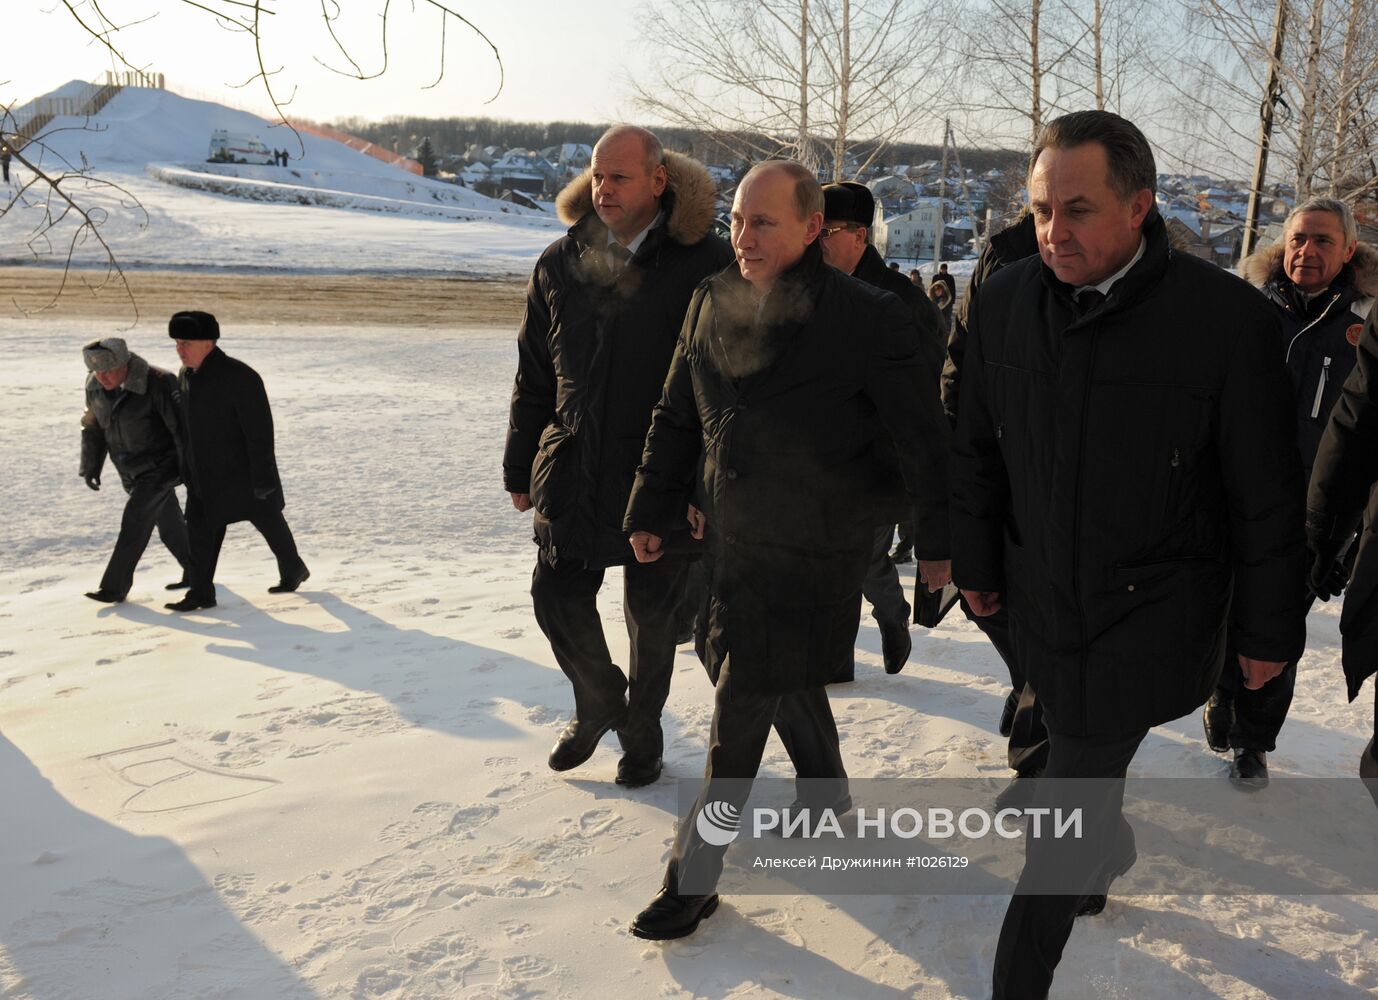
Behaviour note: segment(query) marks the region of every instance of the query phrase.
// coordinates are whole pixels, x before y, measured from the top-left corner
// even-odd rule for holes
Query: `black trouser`
[[[212,517],[194,492],[188,492],[187,521],[193,572],[192,586],[188,592],[188,599],[207,601],[215,600],[214,577],[228,522]],[[292,533],[280,509],[267,502],[255,505],[248,519],[264,538],[277,560],[280,579],[289,579],[299,574],[304,565],[298,553]]]
[[[127,488],[128,498],[122,516],[120,532],[100,584],[100,590],[124,597],[131,588],[135,569],[145,550],[155,526],[163,543],[182,567],[184,575],[190,575],[191,560],[187,528],[174,488],[166,484],[136,483],[132,489]]]
[[[880,625],[892,624],[907,627],[910,619],[911,609],[905,597],[896,567],[889,557],[890,545],[893,535],[893,526],[886,525],[876,529],[870,564],[863,585],[863,595],[873,606],[873,616]]]
[[[1281,672],[1258,689],[1246,689],[1236,650],[1227,642],[1225,660],[1215,695],[1219,702],[1233,707],[1229,743],[1232,748],[1270,752],[1275,750],[1277,737],[1284,723],[1293,698],[1298,660],[1289,661]],[[1310,593],[1305,607],[1308,613],[1317,598]]]
[[[1009,613],[1005,607],[988,616],[982,617],[974,615],[964,596],[960,601],[963,612],[987,637],[1008,669],[1013,689],[1021,694],[1008,742],[1007,755],[1009,766],[1019,773],[1030,773],[1046,765],[1048,753],[1048,736],[1041,708],[1022,668],[1011,637]]]
[[[663,884],[673,892],[680,892],[705,894],[713,891],[721,874],[726,846],[709,845],[697,832],[697,815],[709,801],[729,802],[740,813],[749,794],[751,781],[757,774],[770,730],[774,726],[794,765],[799,799],[820,807],[830,806],[848,794],[847,776],[840,752],[838,733],[824,686],[781,695],[745,692],[731,682],[731,653],[719,671],[704,781],[692,812],[680,822]]]
[[[542,551],[533,572],[531,590],[537,622],[551,644],[555,658],[573,686],[577,719],[596,720],[618,711],[627,692],[627,722],[618,728],[622,747],[630,755],[651,759],[662,756],[663,740],[660,718],[670,687],[681,603],[684,599],[691,560],[671,555],[649,564],[631,563],[624,567],[623,610],[630,643],[630,661],[627,675],[612,661],[595,601],[606,570],[567,560],[552,565]]]
[[[1125,776],[1130,762],[1148,731],[1144,729],[1113,736],[1072,737],[1050,732],[1047,768],[1035,794],[1033,807],[1057,808],[1072,803],[1083,809],[1083,836],[1078,839],[1026,839],[1026,863],[1004,919],[997,946],[993,976],[993,1000],[1022,1000],[1046,997],[1084,895],[1102,891],[1106,874],[1119,870],[1134,853],[1134,834],[1122,813]],[[1063,874],[1060,887],[1074,887],[1079,890],[1062,894],[1020,894],[1020,890],[1048,885],[1039,878],[1054,870]],[[1074,778],[1118,779],[1088,788],[1082,783],[1055,781]]]

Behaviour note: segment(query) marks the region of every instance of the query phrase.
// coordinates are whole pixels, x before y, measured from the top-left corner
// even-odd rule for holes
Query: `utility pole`
[[[945,122],[938,192],[939,206],[934,238],[933,262],[935,269],[942,259],[942,245],[945,233],[946,177],[947,179],[949,145],[951,140],[951,132],[950,117]]]
[[[1265,179],[1276,105],[1281,98],[1280,67],[1284,41],[1284,29],[1287,10],[1287,0],[1277,0],[1272,51],[1267,88],[1260,110],[1261,119],[1255,169],[1249,197],[1244,231],[1241,243],[1241,259],[1252,252],[1258,239],[1258,223]]]

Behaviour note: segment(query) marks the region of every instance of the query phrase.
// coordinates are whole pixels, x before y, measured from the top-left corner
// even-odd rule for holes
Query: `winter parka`
[[[950,436],[906,307],[897,298],[824,265],[816,241],[759,304],[737,268],[725,269],[696,290],[649,433],[623,527],[663,535],[677,527],[698,475],[714,553],[708,648],[717,656],[730,655],[732,684],[767,693],[783,693],[847,679],[860,615],[861,590],[875,540],[871,498],[883,469],[876,461],[877,426],[885,428],[897,452],[915,518],[916,551],[946,556],[948,539],[945,473]]]
[[[1378,293],[1378,250],[1360,241],[1350,262],[1345,265],[1327,290],[1309,300],[1287,279],[1282,267],[1285,248],[1281,242],[1262,249],[1241,261],[1240,274],[1261,290],[1278,311],[1283,328],[1283,353],[1296,390],[1297,439],[1305,476],[1309,476],[1320,441],[1343,386],[1355,364],[1357,337]]]
[[[704,167],[687,156],[666,152],[667,187],[661,203],[663,218],[617,275],[607,265],[607,229],[593,211],[591,174],[587,172],[562,192],[557,203],[562,219],[572,224],[567,234],[543,251],[530,280],[518,338],[518,363],[503,461],[504,488],[510,492],[529,494],[533,505],[535,538],[549,559],[603,567],[631,562],[632,552],[621,526],[632,482],[691,294],[700,281],[730,264],[734,255],[725,241],[709,234],[715,207],[715,185]]]
[[[175,487],[181,480],[180,466],[181,436],[178,383],[174,375],[150,365],[138,355],[130,354],[126,379],[122,387],[114,392],[106,392],[93,374],[88,374],[85,386],[86,409],[82,417],[80,475],[98,479],[108,453],[127,491],[140,482]]]
[[[1081,315],[1071,293],[1036,256],[1012,264],[990,277],[971,304],[952,468],[954,579],[964,589],[999,592],[1010,613],[1013,641],[1053,731],[1070,735],[1116,735],[1174,720],[1200,705],[1216,685],[1228,635],[1238,653],[1265,661],[1295,660],[1304,646],[1303,491],[1292,413],[1293,393],[1277,346],[1280,322],[1264,298],[1248,284],[1211,264],[1169,248],[1164,225],[1155,212],[1145,225],[1146,253],[1100,304]]]

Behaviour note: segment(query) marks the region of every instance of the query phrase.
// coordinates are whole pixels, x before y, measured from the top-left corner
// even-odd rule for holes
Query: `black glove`
[[[99,475],[85,475],[83,478],[88,488],[94,491],[99,491],[100,487],[100,479]]]
[[[1342,592],[1348,580],[1348,574],[1340,558],[1350,533],[1339,528],[1335,518],[1308,511],[1306,525],[1307,542],[1313,556],[1313,562],[1309,574],[1308,585],[1318,599],[1325,602]]]
[[[1317,556],[1310,573],[1309,586],[1318,599],[1325,602],[1334,596],[1338,596],[1344,589],[1348,581],[1348,575],[1342,562],[1332,555],[1322,553]]]
[[[256,500],[266,500],[276,492],[276,487],[258,487],[253,490],[253,494]]]

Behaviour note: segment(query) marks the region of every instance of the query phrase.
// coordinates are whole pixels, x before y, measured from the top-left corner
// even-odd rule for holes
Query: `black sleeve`
[[[103,468],[107,452],[105,436],[96,418],[90,402],[88,390],[87,406],[80,421],[82,427],[79,472],[83,478],[99,477]]]
[[[549,350],[551,316],[545,292],[547,263],[543,258],[537,265],[528,284],[526,304],[518,333],[518,367],[512,395],[503,461],[503,486],[509,493],[529,493],[531,472],[542,432],[554,417],[555,399],[555,373]]]

